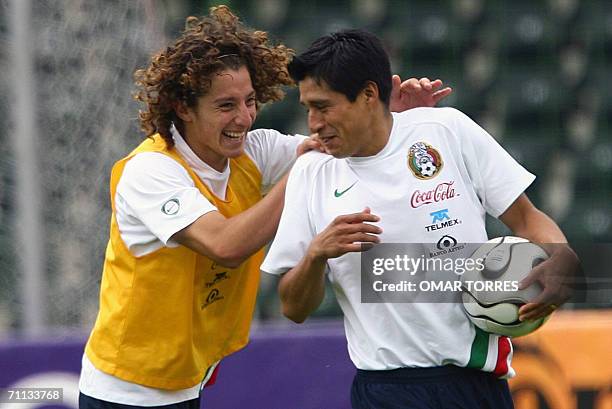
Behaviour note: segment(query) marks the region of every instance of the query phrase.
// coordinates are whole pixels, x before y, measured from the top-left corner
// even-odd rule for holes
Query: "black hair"
[[[388,107],[392,85],[389,58],[383,47],[381,40],[373,34],[362,30],[344,30],[321,37],[313,42],[307,50],[293,59],[288,66],[289,74],[296,83],[309,76],[319,83],[323,81],[333,90],[343,94],[353,103],[368,81],[374,82],[378,87],[380,100]]]

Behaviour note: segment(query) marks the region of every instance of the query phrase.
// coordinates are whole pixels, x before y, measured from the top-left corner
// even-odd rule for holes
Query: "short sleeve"
[[[185,168],[173,159],[160,153],[152,152],[145,152],[137,155],[127,162],[118,184],[116,193],[117,199],[122,201],[123,207],[128,214],[120,216],[129,219],[137,219],[156,237],[166,245],[172,235],[189,225],[205,213],[217,210],[215,206],[206,199],[197,188]]]
[[[531,174],[522,166],[486,131],[466,115],[454,109],[457,114],[457,129],[459,133],[458,138],[462,148],[463,160],[469,173],[477,193],[487,213],[498,218],[527,188],[535,179],[535,175]]]
[[[270,274],[281,275],[297,265],[305,254],[309,245],[316,233],[311,220],[309,209],[311,193],[311,182],[313,178],[312,172],[308,170],[309,159],[320,154],[313,152],[301,156],[295,164],[290,173],[286,188],[284,206],[277,233],[261,266],[261,270]]]
[[[295,162],[297,155],[297,146],[308,137],[301,135],[286,135],[274,130],[268,129],[258,129],[248,133],[247,142],[245,146],[245,151],[253,160],[262,174],[262,183],[264,187],[276,184]]]

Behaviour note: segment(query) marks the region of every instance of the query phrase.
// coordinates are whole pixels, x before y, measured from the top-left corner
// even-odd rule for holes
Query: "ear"
[[[186,105],[183,101],[179,101],[175,103],[174,108],[176,115],[185,123],[194,121],[193,120],[193,110]]]
[[[379,92],[378,87],[376,83],[372,81],[367,81],[366,84],[363,89],[362,92],[365,98],[366,103],[374,102],[374,101],[378,100],[379,96]]]

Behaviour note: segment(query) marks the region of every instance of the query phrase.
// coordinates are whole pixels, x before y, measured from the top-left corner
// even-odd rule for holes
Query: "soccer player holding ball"
[[[209,18],[188,18],[186,30],[176,42],[153,56],[148,68],[137,71],[138,98],[147,107],[140,115],[141,126],[148,138],[113,167],[110,181],[112,217],[101,285],[100,311],[85,349],[79,387],[81,408],[159,407],[198,408],[201,387],[212,380],[220,359],[246,346],[255,303],[263,247],[275,234],[281,212],[286,180],[283,175],[290,169],[297,155],[320,145],[307,137],[291,137],[272,130],[251,130],[260,105],[282,99],[281,86],[293,83],[285,70],[293,52],[283,45],[271,45],[265,32],[247,29],[226,6],[213,7]],[[417,106],[432,106],[451,91],[440,88],[441,82],[403,82],[394,76],[396,107],[401,110]],[[263,198],[263,188],[275,185]]]
[[[396,114],[389,111],[390,63],[379,39],[364,31],[352,30],[321,37],[289,64],[289,72],[299,86],[301,102],[307,107],[310,130],[317,135],[329,156],[314,152],[301,156],[292,168],[287,185],[284,208],[277,234],[261,270],[282,276],[278,287],[284,315],[301,323],[322,303],[326,273],[343,311],[350,358],[357,368],[350,399],[354,409],[512,408],[512,401],[505,378],[512,376],[510,339],[476,330],[458,303],[361,303],[360,252],[378,243],[437,243],[447,248],[461,242],[486,242],[485,212],[501,219],[517,235],[538,243],[566,243],[566,238],[555,223],[530,203],[524,191],[535,179],[499,146],[489,134],[460,111],[449,108],[420,108]],[[544,291],[521,310],[521,319],[536,319],[548,314],[568,298],[568,288],[559,278],[572,276],[578,259],[567,245],[550,247],[550,258],[534,269],[524,283],[541,281]],[[432,213],[444,210],[462,219],[462,223],[447,227],[443,232],[426,230]]]

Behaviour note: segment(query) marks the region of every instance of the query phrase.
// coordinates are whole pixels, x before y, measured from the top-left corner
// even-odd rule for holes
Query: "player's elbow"
[[[212,255],[211,254],[213,260],[223,266],[230,268],[236,268],[240,266],[249,256],[248,254],[243,254],[239,251],[233,246],[229,245],[224,245],[223,243],[219,243],[211,249]]]
[[[308,286],[304,286],[295,281],[295,271],[291,270],[282,276],[279,283],[278,290],[281,306],[281,312],[285,317],[298,324],[303,323],[309,316],[320,304],[323,298],[324,290],[319,295],[317,291],[311,291]]]
[[[238,268],[242,263],[243,261],[239,259],[218,258],[216,261],[221,265],[232,269]]]
[[[282,314],[287,318],[296,323],[301,324],[306,320],[310,313],[310,311],[302,305],[298,303],[289,301],[286,296],[283,292],[282,285],[280,288],[281,310]]]
[[[283,303],[281,309],[283,315],[287,318],[296,323],[300,324],[304,322],[307,318],[309,314],[299,310],[291,307]]]

